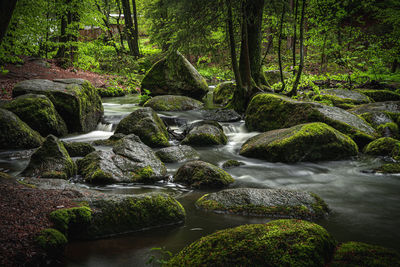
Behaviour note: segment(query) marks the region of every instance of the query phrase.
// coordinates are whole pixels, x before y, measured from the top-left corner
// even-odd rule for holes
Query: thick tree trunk
[[[130,51],[131,55],[136,57],[139,56],[136,52],[137,52],[136,49],[134,37],[134,31],[132,17],[130,6],[130,0],[121,0],[122,4],[125,22],[125,29],[126,37]]]
[[[282,38],[283,24],[285,12],[285,4],[283,4],[281,17],[280,22],[279,32],[278,47],[278,61],[279,65],[280,77],[282,85],[279,91],[280,92],[282,92],[285,88],[285,83],[283,75],[282,61],[281,54],[281,46]]]
[[[17,0],[4,0],[0,2],[0,43],[5,35],[14,10],[17,2]]]
[[[138,56],[140,56],[139,45],[139,36],[137,15],[136,0],[132,0],[133,20],[134,18],[134,30],[133,34],[134,40],[134,46],[135,54]]]

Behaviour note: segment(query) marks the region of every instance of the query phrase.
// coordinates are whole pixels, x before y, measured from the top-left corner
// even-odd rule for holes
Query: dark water
[[[382,163],[379,159],[361,156],[350,160],[313,163],[302,163],[294,164],[272,163],[242,157],[237,154],[241,144],[256,133],[247,133],[243,122],[223,125],[225,132],[228,136],[228,145],[219,147],[198,148],[202,160],[221,166],[225,160],[234,159],[244,162],[245,165],[227,170],[235,179],[234,187],[280,188],[309,191],[316,193],[324,199],[332,210],[331,216],[316,223],[325,227],[338,241],[360,241],[400,249],[400,232],[398,228],[400,224],[400,176],[363,173],[362,171],[374,168]],[[268,222],[265,218],[248,217],[208,213],[197,210],[194,206],[195,201],[206,192],[193,191],[170,182],[147,186],[130,184],[95,187],[95,189],[112,193],[137,194],[156,191],[169,193],[175,196],[185,207],[187,214],[187,219],[184,225],[147,230],[113,238],[84,242],[76,242],[68,245],[66,252],[67,266],[145,266],[152,254],[161,257],[161,252],[150,250],[156,247],[162,247],[174,253],[201,237],[217,230],[247,224]],[[137,108],[137,98],[133,97],[104,99],[105,115],[105,122],[115,124],[125,116]],[[66,141],[88,141],[108,138],[112,133],[113,125],[104,124],[99,126],[98,130],[84,135],[66,137]],[[9,169],[15,174],[27,164],[27,160],[17,160],[18,154],[10,159],[11,152],[0,153],[0,168]],[[190,122],[201,119],[200,111],[189,112],[161,112],[161,116],[184,119]],[[172,175],[181,164],[167,164],[168,172]]]

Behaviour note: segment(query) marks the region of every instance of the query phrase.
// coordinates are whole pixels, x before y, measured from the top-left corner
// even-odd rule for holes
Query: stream
[[[235,178],[234,187],[279,188],[309,191],[316,193],[325,200],[332,211],[328,217],[316,222],[324,227],[339,241],[359,241],[400,249],[400,230],[400,175],[380,175],[364,172],[378,166],[382,163],[380,159],[364,156],[348,160],[290,164],[272,163],[240,156],[238,152],[242,144],[257,132],[247,132],[243,121],[232,123],[221,123],[228,138],[228,145],[222,146],[196,148],[203,160],[221,167],[222,163],[231,158],[245,163],[245,165],[225,170]],[[66,266],[150,266],[146,263],[152,255],[161,258],[161,251],[151,249],[159,246],[174,254],[187,245],[201,237],[219,230],[244,224],[265,223],[268,219],[256,217],[247,217],[236,215],[224,215],[204,212],[195,209],[194,202],[207,191],[193,190],[171,182],[161,182],[154,185],[126,184],[118,184],[103,186],[81,185],[108,193],[137,194],[151,192],[163,192],[172,194],[183,204],[187,214],[187,219],[184,225],[147,230],[107,239],[70,243],[66,250]],[[102,99],[105,113],[103,121],[95,131],[85,134],[61,138],[69,142],[87,142],[110,137],[119,121],[138,107],[138,96],[130,96]],[[18,174],[28,164],[29,154],[25,151],[9,151],[0,153],[0,169],[7,169],[13,174]],[[189,111],[185,112],[159,112],[160,116],[175,122],[179,125],[185,121],[189,124],[194,121],[202,119],[201,111]],[[169,175],[174,174],[181,164],[166,164]],[[170,126],[177,131],[182,130],[179,126]],[[102,146],[95,149],[108,149]]]

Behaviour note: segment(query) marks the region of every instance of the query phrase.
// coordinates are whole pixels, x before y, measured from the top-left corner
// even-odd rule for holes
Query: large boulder
[[[96,150],[95,149],[92,145],[88,144],[90,143],[80,142],[70,142],[72,143],[63,142],[63,144],[66,149],[68,153],[71,157],[83,157]]]
[[[206,110],[202,111],[203,117],[205,120],[209,120],[221,122],[233,122],[240,121],[241,119],[241,115],[236,112],[235,110],[231,109],[214,109],[210,110]]]
[[[20,119],[27,123],[31,128],[39,132],[42,136],[46,136],[50,134],[57,136],[62,136],[68,133],[67,127],[64,121],[58,113],[49,98],[43,95],[27,94],[18,97],[7,103],[2,107],[17,115]]]
[[[192,124],[184,131],[185,137],[181,143],[185,145],[199,146],[220,145],[225,145],[227,142],[227,137],[224,132],[222,126],[218,123],[214,121],[200,121]]]
[[[115,130],[115,134],[121,133],[126,135],[133,134],[139,136],[142,141],[147,145],[151,147],[161,147],[170,146],[168,141],[169,137],[166,127],[163,122],[156,113],[151,108],[147,107],[136,110],[126,117],[120,121]]]
[[[82,159],[77,161],[79,172],[88,183],[105,184],[124,182],[133,182],[154,183],[154,182],[165,178],[166,170],[165,166],[157,157],[153,151],[149,147],[142,143],[138,137],[134,135],[128,135],[115,143],[112,151],[96,151],[89,154]]]
[[[201,100],[203,96],[207,94],[208,90],[208,86],[206,81],[197,71],[183,55],[178,52],[175,54],[171,54],[167,59],[167,57],[155,63],[152,67],[146,74],[142,81],[141,86],[142,90],[146,89],[150,91],[152,96],[161,95],[185,95],[196,99]]]
[[[362,119],[355,115],[337,107],[326,106],[318,103],[298,101],[283,96],[272,94],[259,94],[252,99],[246,111],[246,115],[245,120],[247,128],[251,131],[266,131],[290,127],[298,124],[310,122],[323,122],[348,135],[361,147],[374,140],[376,133],[372,127]]]
[[[196,150],[189,146],[184,145],[181,145],[177,146],[173,146],[161,149],[156,152],[157,157],[161,159],[162,162],[166,163],[185,162],[183,161],[198,160],[200,157],[200,155]]]
[[[389,156],[394,158],[399,156],[400,150],[400,141],[389,137],[382,137],[368,144],[364,149],[364,153],[366,154],[378,156]]]
[[[357,155],[358,148],[355,142],[349,137],[329,126],[323,123],[311,123],[307,124],[303,124],[288,128],[269,131],[255,136],[246,141],[242,146],[239,153],[244,156],[258,158],[273,162],[292,162],[307,161],[336,160]]]
[[[392,249],[386,248],[379,246],[358,242],[349,242],[341,244],[336,250],[334,257],[332,261],[329,266],[334,267],[352,267],[356,266],[385,267],[400,266],[400,254],[396,251]]]
[[[376,102],[393,101],[400,101],[400,94],[397,93],[389,90],[365,89],[359,89],[355,90],[357,91],[365,95],[366,95],[372,99]]]
[[[144,104],[144,107],[149,107],[156,111],[184,111],[196,109],[199,109],[203,107],[203,103],[195,99],[186,96],[168,95],[163,95],[161,96],[157,96],[153,97]]]
[[[236,84],[236,83],[232,81],[229,81],[218,84],[213,91],[213,103],[219,105],[226,106],[228,103],[232,98],[235,90]]]
[[[244,188],[238,188],[234,189],[227,189],[214,193],[207,194],[201,197],[196,203],[196,207],[201,209],[218,213],[239,214],[253,216],[260,216],[278,218],[292,218],[312,220],[320,218],[326,215],[329,211],[327,205],[321,198],[314,194],[306,192],[295,191],[279,189],[266,189]]]
[[[58,113],[59,113],[67,125],[69,132],[88,132],[95,129],[103,114],[103,107],[101,101],[101,99],[96,90],[90,82],[82,79],[60,79],[52,81],[41,79],[21,81],[13,88],[13,97],[31,93],[45,95],[50,99]]]
[[[316,224],[305,221],[297,220],[275,220],[265,224],[258,224],[244,225],[234,228],[222,230],[207,236],[201,238],[185,248],[171,259],[166,266],[276,266],[325,266],[329,264],[331,258],[335,248],[336,242],[330,234],[323,228]]]
[[[37,132],[31,129],[26,123],[21,120],[13,113],[7,110],[0,108],[0,149],[11,149],[24,148],[26,149],[39,147],[43,141],[43,137]]]
[[[365,104],[370,103],[371,101],[367,96],[359,92],[350,90],[340,89],[324,89],[326,90],[321,90],[320,95],[318,95],[313,99],[320,101],[330,101],[335,106],[343,108],[347,108],[354,107],[354,105]]]
[[[46,139],[41,147],[32,155],[29,163],[25,170],[21,174],[21,176],[31,177],[50,178],[68,179],[70,177],[76,175],[76,164],[73,162],[63,144],[54,135],[49,135]]]
[[[174,176],[174,181],[178,183],[182,183],[191,187],[196,188],[221,188],[225,187],[234,182],[234,179],[226,172],[222,169],[216,166],[206,162],[200,161],[192,161],[186,163],[178,169]]]

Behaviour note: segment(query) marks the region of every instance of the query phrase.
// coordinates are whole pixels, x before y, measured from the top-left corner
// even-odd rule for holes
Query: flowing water
[[[224,161],[231,159],[242,161],[245,165],[227,170],[235,179],[234,187],[279,188],[310,191],[318,194],[327,202],[332,211],[328,217],[316,222],[325,227],[338,241],[360,241],[400,249],[400,232],[398,228],[400,224],[400,176],[392,175],[380,175],[364,172],[382,164],[379,159],[363,156],[349,160],[293,164],[273,163],[242,157],[237,153],[244,141],[258,133],[247,132],[243,121],[239,122],[223,124],[224,130],[228,137],[228,144],[224,146],[196,148],[199,152],[202,160],[221,166]],[[162,252],[151,248],[162,247],[167,251],[177,252],[185,246],[203,236],[225,228],[246,224],[268,222],[265,218],[215,214],[199,211],[194,206],[195,201],[207,191],[194,191],[171,182],[164,182],[153,185],[121,184],[98,187],[90,186],[94,189],[112,193],[135,194],[150,192],[165,192],[174,195],[186,209],[187,219],[184,225],[147,230],[113,238],[83,242],[75,242],[68,245],[66,252],[67,266],[144,266],[153,254],[161,258]],[[137,108],[137,96],[103,99],[105,114],[103,122],[99,125],[96,131],[76,136],[69,136],[62,139],[69,142],[90,141],[109,138],[119,121]],[[29,151],[10,151],[0,153],[0,167],[16,174],[26,166],[30,155]],[[183,126],[202,118],[201,111],[191,111],[187,112],[162,112],[158,114],[168,122],[176,122],[170,128],[180,132]],[[169,174],[173,174],[183,164],[166,164]],[[103,146],[96,149],[105,149]]]

